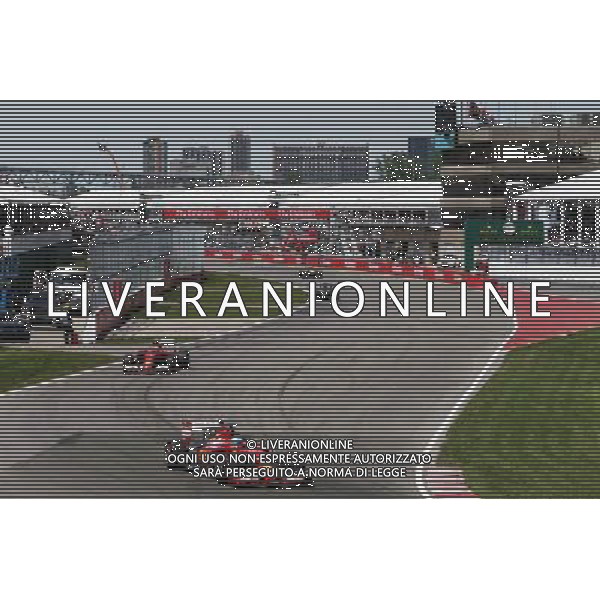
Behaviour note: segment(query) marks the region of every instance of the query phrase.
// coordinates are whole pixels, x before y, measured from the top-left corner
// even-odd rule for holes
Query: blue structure
[[[427,176],[433,172],[433,168],[434,158],[442,152],[454,147],[456,138],[452,135],[437,134],[432,136],[416,136],[408,138],[408,153],[412,158],[416,158],[424,167],[424,172]]]
[[[12,282],[18,277],[19,271],[19,256],[5,256],[0,258],[0,315],[10,315],[15,289]]]

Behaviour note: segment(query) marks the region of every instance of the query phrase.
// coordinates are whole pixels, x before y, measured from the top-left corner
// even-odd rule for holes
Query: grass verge
[[[510,352],[499,370],[470,402],[451,428],[441,458],[443,463],[458,463],[463,469],[470,488],[480,496],[494,498],[600,498],[600,330],[596,329],[538,343]]]
[[[115,362],[116,356],[104,354],[71,352],[52,350],[45,351],[41,350],[13,349],[2,345],[0,349],[0,389],[1,393],[67,375],[98,366]]]

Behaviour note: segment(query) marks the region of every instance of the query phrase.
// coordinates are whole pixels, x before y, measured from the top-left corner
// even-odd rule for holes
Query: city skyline
[[[159,137],[167,142],[170,156],[177,157],[185,146],[202,145],[224,153],[224,171],[230,170],[230,135],[237,130],[243,131],[252,141],[252,170],[261,175],[270,175],[272,171],[272,146],[277,143],[302,143],[321,142],[344,143],[369,143],[371,151],[375,155],[390,151],[405,149],[407,135],[433,134],[433,102],[297,102],[227,102],[137,103],[34,102],[30,103],[4,103],[0,116],[0,165],[25,167],[112,170],[112,164],[96,150],[99,142],[110,148],[123,170],[142,171],[142,145],[145,139]]]
[[[10,167],[113,170],[107,155],[98,151],[98,143],[108,146],[123,170],[142,172],[143,144],[146,139],[158,137],[167,142],[170,157],[179,157],[183,148],[191,146],[206,146],[223,153],[223,170],[230,171],[230,139],[234,131],[243,131],[252,141],[251,169],[262,177],[273,173],[272,149],[275,144],[287,143],[300,144],[320,142],[339,144],[369,143],[370,175],[375,173],[377,159],[386,152],[406,151],[408,137],[434,135],[434,101],[253,102],[4,102],[0,114],[0,166]],[[498,116],[501,123],[527,122],[531,115],[546,112],[600,111],[600,102],[524,101],[483,101],[482,105]],[[462,119],[469,122],[468,111],[462,106]]]

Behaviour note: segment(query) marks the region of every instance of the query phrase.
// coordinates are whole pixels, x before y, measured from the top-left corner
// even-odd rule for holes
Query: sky
[[[271,169],[271,148],[274,143],[323,141],[340,142],[368,142],[373,154],[406,149],[408,135],[432,135],[434,124],[434,102],[347,102],[333,103],[251,102],[113,103],[3,103],[0,113],[0,165],[8,166],[113,169],[108,156],[97,151],[98,142],[110,146],[123,170],[141,170],[142,142],[149,137],[162,137],[169,143],[169,159],[178,158],[184,145],[206,145],[224,152],[224,168],[229,166],[229,137],[235,129],[244,130],[252,139],[252,168],[259,173],[269,173]]]
[[[124,171],[140,171],[142,164],[142,141],[149,137],[162,137],[168,142],[170,160],[178,158],[184,145],[206,145],[224,152],[224,170],[229,169],[229,136],[236,129],[244,130],[252,139],[252,167],[258,174],[269,175],[272,169],[271,148],[274,143],[327,141],[341,143],[369,143],[372,169],[380,155],[386,152],[406,150],[408,136],[434,134],[434,101],[303,102],[76,102],[3,102],[0,107],[0,165],[9,167],[113,170],[108,155],[98,152],[98,142],[108,145]],[[528,122],[533,114],[544,112],[561,112],[600,111],[600,102],[545,101],[541,102],[484,101],[479,102],[498,116],[501,122]]]

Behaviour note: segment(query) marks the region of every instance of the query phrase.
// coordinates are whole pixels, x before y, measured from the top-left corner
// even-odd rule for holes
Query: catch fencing
[[[89,318],[78,317],[74,319],[77,343],[93,343],[124,323],[132,313],[143,306],[145,283],[150,282],[163,282],[167,287],[180,278],[192,277],[202,269],[203,242],[207,229],[182,225],[162,226],[154,224],[131,224],[96,234],[94,241],[90,246],[88,262],[88,294]],[[108,304],[102,283],[107,282],[112,295],[118,300],[127,281],[132,283],[120,317],[114,316]]]

